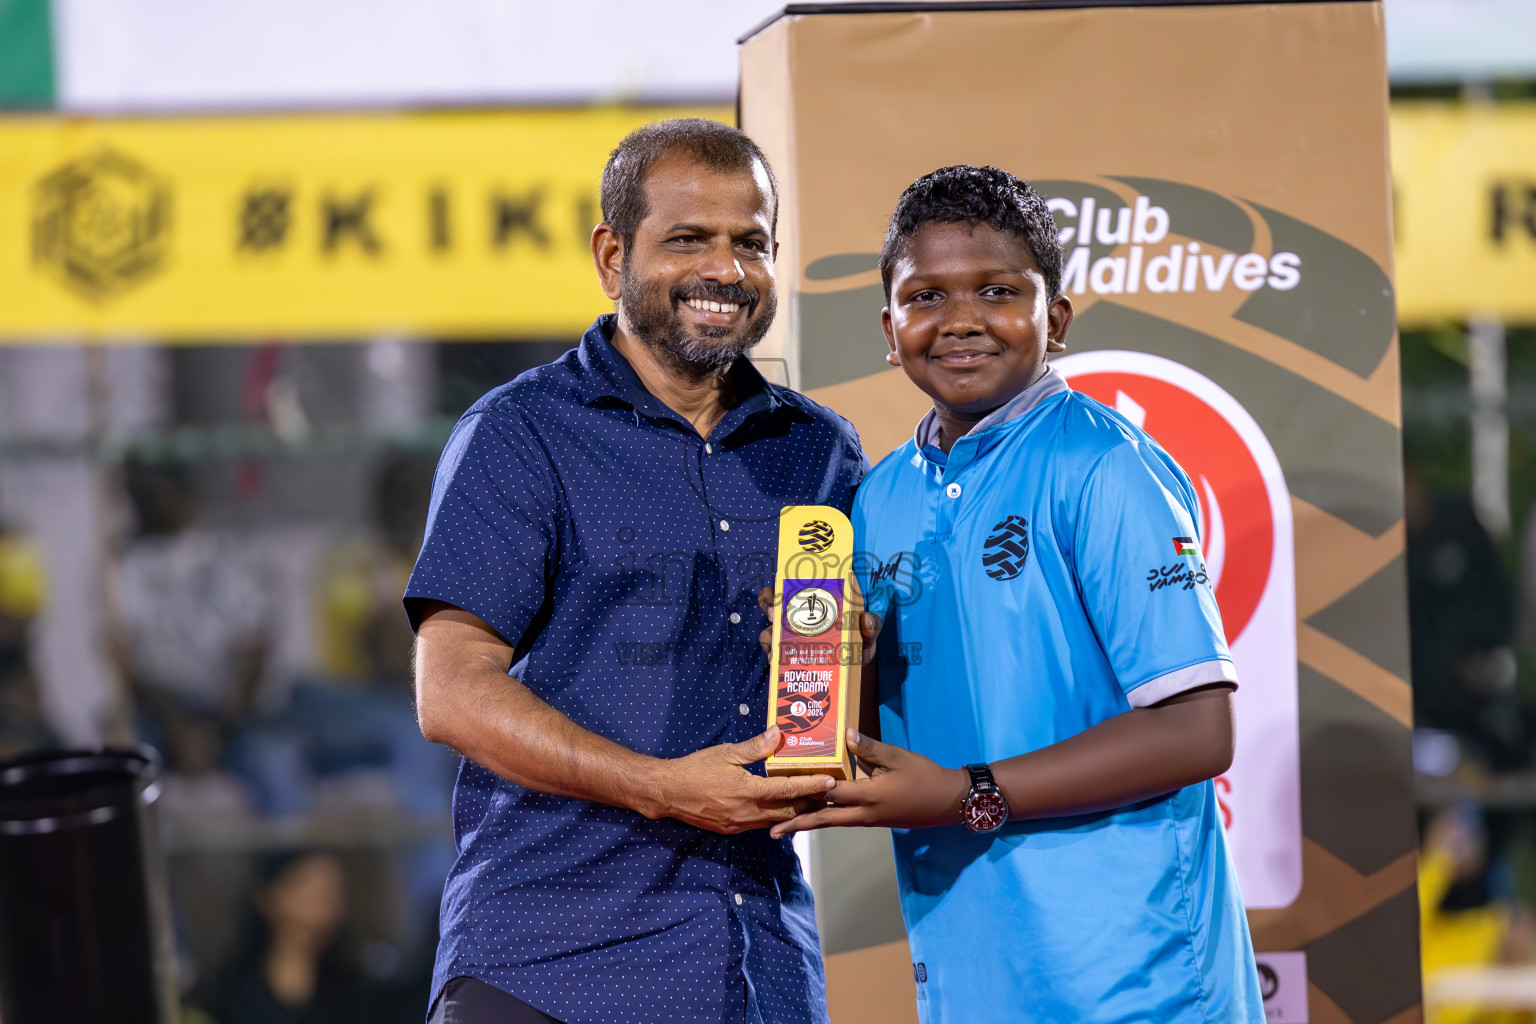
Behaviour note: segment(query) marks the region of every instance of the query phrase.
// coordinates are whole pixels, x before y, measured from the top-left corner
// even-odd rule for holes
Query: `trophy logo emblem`
[[[785,610],[785,621],[794,632],[803,636],[818,636],[832,626],[837,617],[837,601],[826,589],[813,587],[800,590],[791,597]]]
[[[804,524],[798,533],[798,542],[805,551],[812,553],[820,553],[826,550],[832,545],[835,535],[832,526],[825,521],[813,520]]]

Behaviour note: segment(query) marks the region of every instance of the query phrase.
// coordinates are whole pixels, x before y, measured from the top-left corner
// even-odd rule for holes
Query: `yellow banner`
[[[1391,148],[1395,195],[1396,275],[1400,320],[1404,326],[1490,314],[1517,321],[1536,321],[1536,102],[1477,105],[1399,102],[1391,111]]]
[[[445,336],[571,336],[609,306],[596,283],[587,240],[599,218],[600,171],[609,152],[630,129],[664,116],[702,116],[733,122],[729,107],[239,117],[103,121],[56,118],[0,118],[0,340],[148,338],[160,339],[341,338],[391,332]]]

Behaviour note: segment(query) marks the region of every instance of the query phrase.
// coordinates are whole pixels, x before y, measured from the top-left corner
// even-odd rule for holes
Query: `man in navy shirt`
[[[678,120],[649,125],[626,137],[605,166],[593,253],[602,286],[617,310],[595,322],[576,349],[481,398],[458,424],[437,469],[427,534],[405,598],[417,634],[417,698],[422,733],[464,753],[453,802],[458,858],[444,889],[432,1019],[450,1024],[496,1022],[825,1022],[825,989],[812,901],[789,841],[771,839],[765,828],[815,804],[833,781],[825,776],[764,779],[759,762],[779,744],[776,729],[760,734],[768,698],[757,590],[772,583],[779,514],[783,505],[825,503],[847,511],[867,463],[850,424],[801,395],[766,382],[745,356],[774,318],[777,188],[765,157],[744,134],[712,121]]]

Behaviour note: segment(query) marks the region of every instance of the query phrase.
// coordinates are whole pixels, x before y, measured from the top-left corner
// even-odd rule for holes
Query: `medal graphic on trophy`
[[[794,632],[802,636],[817,636],[826,631],[837,616],[837,602],[826,590],[814,587],[797,592],[785,608],[784,621]]]

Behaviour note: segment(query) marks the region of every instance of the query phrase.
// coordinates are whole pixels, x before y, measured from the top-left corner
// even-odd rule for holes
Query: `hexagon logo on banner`
[[[70,162],[44,177],[36,186],[33,231],[34,259],[79,295],[94,302],[111,297],[148,276],[163,264],[169,240],[170,216],[170,190],[166,182],[138,162],[111,149],[105,149]]]

